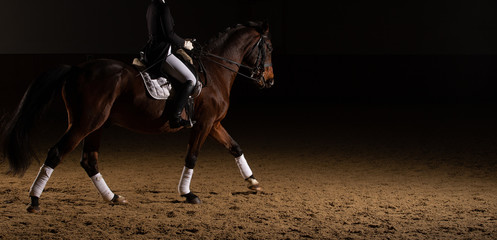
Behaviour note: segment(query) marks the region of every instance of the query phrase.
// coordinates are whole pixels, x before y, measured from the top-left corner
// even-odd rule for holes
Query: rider
[[[176,89],[176,97],[172,115],[169,120],[170,128],[177,128],[190,125],[189,121],[182,119],[181,114],[190,96],[196,85],[197,81],[195,76],[183,62],[170,52],[173,46],[190,50],[194,48],[191,40],[181,38],[173,31],[174,22],[168,5],[165,0],[152,0],[148,7],[146,16],[149,35],[149,39],[145,47],[144,51],[146,55],[147,64],[151,66],[155,64],[156,68],[152,67],[152,74],[160,75],[164,72],[181,83],[182,86]]]

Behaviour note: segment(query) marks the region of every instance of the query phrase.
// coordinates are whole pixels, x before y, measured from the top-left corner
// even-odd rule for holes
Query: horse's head
[[[262,88],[269,88],[274,85],[274,76],[272,64],[272,58],[271,54],[273,49],[269,33],[269,27],[267,23],[258,23],[251,26],[256,29],[258,33],[257,40],[255,44],[249,51],[247,55],[245,56],[244,61],[248,65],[252,67],[251,77],[256,80],[257,84]]]

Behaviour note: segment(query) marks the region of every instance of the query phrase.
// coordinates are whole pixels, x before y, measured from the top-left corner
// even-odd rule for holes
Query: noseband
[[[251,55],[253,51],[257,48],[259,49],[258,54],[253,68],[250,68],[251,72],[251,79],[256,81],[256,82],[262,86],[266,85],[265,84],[264,71],[266,67],[272,67],[272,63],[265,63],[267,57],[266,54],[266,50],[272,51],[272,49],[265,41],[264,42],[264,44],[261,44],[263,41],[267,39],[267,36],[263,35],[261,35],[261,36],[256,44],[252,49],[249,55]]]

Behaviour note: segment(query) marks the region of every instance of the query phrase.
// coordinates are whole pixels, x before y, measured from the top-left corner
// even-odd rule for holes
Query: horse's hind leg
[[[127,202],[125,198],[121,196],[114,194],[107,185],[105,181],[99,171],[98,166],[98,160],[100,143],[102,128],[100,128],[87,136],[84,140],[83,151],[80,164],[86,172],[103,198],[105,200],[112,203],[117,204],[126,204]]]
[[[40,169],[37,177],[31,186],[29,194],[31,199],[31,203],[26,210],[29,212],[39,212],[39,199],[53,171],[60,163],[64,157],[66,155],[72,151],[78,145],[88,132],[85,131],[79,128],[70,127],[62,137],[49,151],[46,159],[44,163]]]
[[[228,149],[235,158],[238,167],[242,176],[248,184],[248,188],[252,190],[261,191],[262,189],[257,181],[253,175],[252,171],[247,162],[240,146],[228,133],[223,126],[219,123],[215,124],[210,133],[211,138],[212,137]]]
[[[74,150],[85,137],[89,135],[90,143],[86,144],[92,147],[87,147],[88,152],[97,152],[92,149],[98,149],[101,128],[107,118],[108,114],[103,114],[102,117],[85,119],[87,121],[72,121],[72,117],[70,121],[69,127],[60,140],[49,150],[48,155],[43,165],[40,169],[39,173],[30,190],[31,203],[26,210],[29,212],[37,212],[40,210],[39,205],[39,199],[53,171],[60,163],[66,155]],[[87,114],[83,116],[97,116],[94,114]],[[104,179],[96,178],[97,182]],[[79,114],[77,119],[80,119]],[[96,157],[94,162],[96,163]]]

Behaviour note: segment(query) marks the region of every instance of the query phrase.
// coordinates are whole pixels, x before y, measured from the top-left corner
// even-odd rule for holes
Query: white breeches
[[[171,54],[171,48],[169,48],[168,54],[163,65],[163,71],[164,71],[169,75],[182,83],[184,83],[189,80],[192,81],[195,86],[197,81],[195,77],[195,76],[185,64],[173,54]]]

